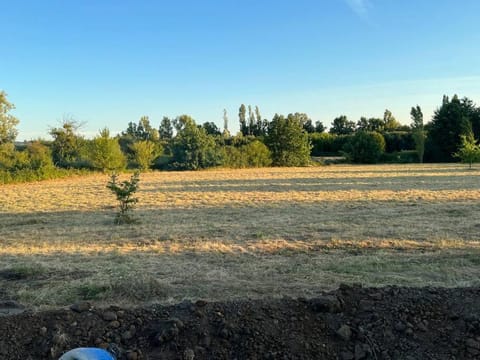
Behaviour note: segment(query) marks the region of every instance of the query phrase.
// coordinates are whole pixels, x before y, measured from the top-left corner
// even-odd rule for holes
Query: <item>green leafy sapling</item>
[[[134,197],[135,192],[138,190],[139,177],[139,173],[135,172],[131,177],[130,180],[126,180],[122,182],[118,182],[118,174],[114,173],[111,176],[111,178],[106,187],[111,190],[115,194],[117,199],[119,203],[119,211],[116,216],[115,220],[115,224],[130,224],[137,221],[131,216],[131,212],[138,201],[138,198]]]

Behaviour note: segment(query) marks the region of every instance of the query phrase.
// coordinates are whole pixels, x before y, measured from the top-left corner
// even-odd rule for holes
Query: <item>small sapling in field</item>
[[[115,220],[115,224],[130,224],[136,222],[136,221],[130,214],[133,209],[134,205],[138,202],[138,198],[133,197],[135,193],[138,189],[139,178],[139,174],[140,173],[136,172],[131,176],[130,180],[126,180],[122,182],[118,183],[118,174],[114,173],[111,176],[111,178],[107,185],[107,189],[108,188],[115,194],[117,199],[119,203],[119,211],[116,216]]]

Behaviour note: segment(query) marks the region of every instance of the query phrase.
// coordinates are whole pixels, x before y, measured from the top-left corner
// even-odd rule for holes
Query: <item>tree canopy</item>
[[[268,130],[268,135],[266,139],[266,143],[271,152],[272,156],[273,165],[278,166],[306,166],[310,161],[310,154],[311,146],[309,138],[307,134],[303,129],[302,117],[297,114],[289,114],[286,118],[282,115],[275,115],[269,125]]]
[[[18,134],[18,131],[16,127],[20,121],[17,118],[10,114],[11,110],[15,109],[15,106],[7,100],[7,95],[4,91],[0,91],[0,145],[2,144],[14,142]]]

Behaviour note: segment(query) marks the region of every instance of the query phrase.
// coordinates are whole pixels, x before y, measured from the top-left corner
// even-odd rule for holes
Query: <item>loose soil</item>
[[[344,359],[480,359],[480,288],[407,288],[392,286],[381,288],[366,288],[343,285],[338,289],[313,299],[289,298],[262,300],[243,300],[224,302],[183,302],[174,306],[151,306],[147,308],[130,309],[117,307],[97,308],[86,302],[77,303],[66,309],[41,312],[22,311],[21,306],[13,302],[0,303],[0,314],[8,315],[0,318],[0,360],[57,359],[66,350],[80,346],[117,347],[121,352],[119,359]]]

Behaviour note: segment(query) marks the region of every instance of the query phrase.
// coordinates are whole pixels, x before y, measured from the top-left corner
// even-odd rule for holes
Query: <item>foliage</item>
[[[8,169],[6,170],[13,168],[15,164],[15,147],[13,143],[11,142],[7,142],[9,143],[4,143],[0,144],[0,169]]]
[[[38,169],[24,168],[20,169],[14,168],[8,170],[0,168],[0,184],[16,183],[37,181],[53,179],[70,177],[78,175],[84,175],[88,174],[88,170],[68,169],[64,169],[43,167]]]
[[[267,146],[258,140],[252,141],[239,147],[231,146],[226,146],[223,165],[227,167],[234,168],[262,167],[270,166],[272,162],[271,153]]]
[[[135,162],[138,168],[142,170],[146,170],[150,168],[156,158],[162,153],[161,144],[146,140],[136,142],[131,145],[131,149],[132,149]]]
[[[168,140],[172,139],[173,135],[173,126],[172,122],[169,117],[164,116],[160,124],[159,129],[159,138],[162,140]]]
[[[205,132],[209,135],[221,135],[221,131],[220,130],[214,122],[205,122],[202,126],[205,130]]]
[[[460,159],[464,163],[468,163],[471,170],[472,164],[480,161],[480,147],[477,142],[473,136],[473,132],[469,136],[461,135],[461,145],[457,152],[454,153],[453,156]]]
[[[423,114],[421,108],[417,105],[416,107],[412,107],[410,113],[412,121],[411,127],[412,129],[412,136],[415,144],[415,148],[417,152],[419,162],[422,164],[425,150],[425,142],[426,136],[424,128],[423,119]]]
[[[179,131],[172,142],[173,168],[195,170],[220,165],[222,161],[220,153],[216,145],[214,137],[210,136],[206,133],[205,129],[196,125],[194,120],[188,116],[184,115],[177,122]]]
[[[331,125],[330,132],[332,134],[343,135],[347,135],[353,133],[355,130],[355,124],[353,121],[349,121],[348,118],[344,115],[342,115],[334,119]]]
[[[337,135],[329,133],[314,133],[309,135],[312,146],[311,156],[339,155],[342,151],[345,145],[348,141],[352,135]]]
[[[383,126],[385,131],[387,132],[399,130],[401,126],[401,124],[395,118],[390,110],[386,109],[384,113],[383,122]]]
[[[382,135],[376,132],[357,131],[348,141],[344,148],[345,153],[350,161],[357,163],[375,163],[379,161],[385,150],[385,141]]]
[[[333,149],[333,145],[336,135],[328,133],[314,133],[309,135],[310,141],[312,145],[311,156],[320,156],[334,153]]]
[[[479,136],[476,129],[476,124],[480,122],[480,118],[479,109],[475,107],[472,101],[467,98],[460,99],[455,94],[450,101],[447,95],[443,97],[442,106],[435,111],[428,133],[428,144],[431,148],[425,149],[426,153],[428,149],[429,161],[442,162],[454,161],[454,153],[459,149],[462,144],[462,136],[467,136],[473,127],[475,137]]]
[[[0,91],[0,145],[2,144],[14,142],[18,134],[18,130],[16,128],[19,122],[17,118],[8,113],[16,107],[7,100],[7,95],[4,91]]]
[[[248,119],[247,116],[247,106],[241,104],[239,111],[239,124],[240,132],[245,136],[265,136],[268,128],[268,121],[262,119],[258,105],[253,109],[251,105],[248,105]]]
[[[34,141],[29,143],[26,150],[29,156],[30,168],[34,170],[45,169],[53,169],[54,165],[52,160],[51,151],[48,146],[44,145],[39,141]]]
[[[148,140],[155,141],[159,140],[159,133],[156,129],[151,126],[150,121],[148,116],[142,116],[137,124],[131,122],[129,123],[126,131],[122,132],[122,135],[129,135],[135,139],[135,141],[144,140]]]
[[[111,190],[115,194],[116,198],[119,203],[119,211],[115,218],[115,224],[129,224],[135,222],[135,219],[130,214],[138,200],[134,195],[138,189],[139,178],[139,174],[140,173],[136,172],[131,176],[130,180],[126,180],[120,183],[118,181],[118,174],[114,173],[111,176],[111,178],[106,187]]]
[[[357,123],[357,131],[370,131],[383,132],[385,127],[384,126],[384,120],[379,118],[371,118],[361,117],[359,121]]]
[[[389,153],[398,152],[406,150],[413,150],[415,146],[413,137],[412,136],[412,132],[400,131],[392,131],[383,133],[383,138],[384,136],[386,146],[385,151]]]
[[[53,161],[56,166],[63,167],[73,167],[81,158],[82,138],[76,133],[81,126],[81,124],[72,119],[64,119],[61,127],[55,128],[51,128],[49,132],[54,139],[51,146]]]
[[[324,132],[326,129],[326,128],[321,121],[316,121],[315,124],[315,132],[320,133]]]
[[[111,170],[116,170],[124,168],[126,164],[125,156],[122,152],[117,139],[110,137],[109,129],[105,128],[100,131],[100,135],[96,137],[89,143],[89,158],[94,168],[104,171]]]
[[[272,164],[276,166],[304,166],[310,164],[310,155],[311,145],[308,135],[303,129],[303,125],[301,119],[295,114],[290,114],[286,117],[276,114],[269,124],[268,135],[265,140],[268,147],[272,154]]]

